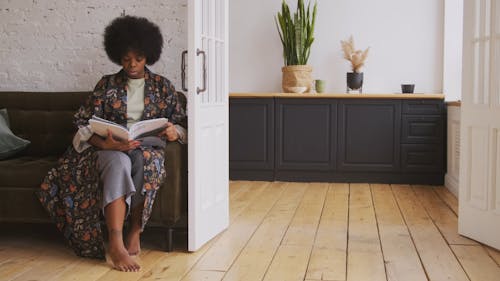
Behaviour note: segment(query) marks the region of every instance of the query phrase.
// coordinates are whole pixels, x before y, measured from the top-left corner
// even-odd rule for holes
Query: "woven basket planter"
[[[287,66],[282,67],[282,87],[284,92],[287,93],[294,92],[289,88],[294,87],[307,87],[307,90],[304,92],[311,92],[311,88],[313,80],[312,77],[312,67],[308,65],[293,65]]]

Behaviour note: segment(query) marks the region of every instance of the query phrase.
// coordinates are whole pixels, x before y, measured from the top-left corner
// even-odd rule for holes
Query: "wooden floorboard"
[[[195,270],[190,272],[189,271],[188,275],[183,278],[182,281],[201,281],[199,280],[208,281],[217,281],[222,280],[223,275],[224,277],[224,272],[216,271],[209,271]]]
[[[433,281],[446,281],[450,280],[459,281],[469,281],[467,276],[445,240],[432,220],[428,215],[410,186],[397,185],[393,185],[392,188],[412,237],[423,265],[427,273],[429,279]]]
[[[246,182],[242,183],[240,182],[236,182],[231,185],[230,191],[233,187],[238,190],[233,193],[233,195],[230,199],[230,223],[232,223],[246,207],[254,201],[259,199],[261,196],[261,194],[266,188],[269,184],[268,182]]]
[[[458,220],[456,215],[452,209],[439,198],[431,187],[425,186],[412,186],[413,189],[419,201],[449,244],[468,245],[478,245],[477,242],[462,236],[458,234]]]
[[[439,186],[435,187],[431,187],[437,195],[441,198],[443,202],[445,202],[448,207],[452,209],[456,217],[457,215],[458,217],[458,202],[457,197],[446,188],[443,186]]]
[[[51,243],[47,243],[47,241],[38,241],[25,236],[21,236],[17,239],[12,237],[1,237],[4,239],[0,239],[0,280],[10,280],[32,269],[37,260],[50,249]],[[66,249],[60,248],[61,252]],[[20,243],[23,239],[25,243]]]
[[[283,187],[287,189],[266,216],[250,240],[224,277],[224,281],[231,280],[261,280],[265,274],[277,250],[303,196],[306,189],[304,185],[289,184]]]
[[[381,280],[388,281],[442,281],[500,281],[500,251],[493,249],[461,236],[457,232],[458,199],[444,187],[371,184],[231,181],[229,190],[230,204],[230,227],[194,253],[185,252],[185,241],[176,246],[176,251],[167,254],[157,248],[159,236],[144,235],[143,251],[137,259],[143,268],[137,273],[124,273],[113,270],[110,262],[79,258],[69,249],[53,226],[41,227],[36,225],[29,228],[11,226],[7,229],[0,227],[0,281],[57,280],[103,281],[108,280],[165,280],[169,281],[192,280],[224,281],[233,280],[302,280],[317,281],[321,280],[340,281],[354,280],[371,281]]]
[[[55,278],[53,280],[55,281],[74,280],[75,276],[78,276],[78,281],[89,281],[98,280],[107,273],[111,271],[114,271],[109,264],[103,262],[98,260],[79,259],[70,266],[65,271]]]
[[[144,281],[147,280],[162,280],[171,281],[180,280],[190,272],[194,267],[196,263],[206,252],[213,245],[216,240],[213,240],[194,253],[177,252],[167,253],[161,252],[162,256],[157,260],[149,270],[141,270],[142,274],[138,280]]]
[[[308,262],[312,246],[305,246],[283,245],[279,247],[279,248],[268,270],[265,275],[263,280],[267,281],[288,280],[304,280]]]
[[[311,280],[346,280],[347,241],[349,202],[349,184],[334,183],[330,185],[326,197],[320,221],[306,275],[306,279]]]
[[[500,251],[487,246],[485,246],[485,248],[488,252],[488,253],[493,260],[495,261],[498,266],[500,266]]]
[[[378,224],[386,271],[388,280],[407,281],[420,281],[427,280],[426,276],[418,255],[417,251],[396,201],[392,193],[391,187],[387,185],[376,184],[371,186],[376,216]]]
[[[497,265],[489,256],[486,250],[482,247],[478,245],[474,246],[468,245],[451,245],[453,251],[467,273],[471,281],[498,281],[500,276],[500,269]]]
[[[328,183],[307,183],[307,189],[299,206],[284,236],[282,244],[286,245],[307,246],[312,246],[315,238],[317,229],[324,203],[324,201],[328,187]]]
[[[261,223],[263,219],[279,198],[283,190],[283,184],[276,185],[266,185],[264,192],[266,196],[259,196],[258,200],[254,200],[246,207],[225,232],[223,232],[217,242],[209,249],[196,266],[197,270],[205,270],[227,271],[231,265],[247,243],[254,232]]]
[[[368,184],[350,184],[349,210],[348,243],[347,276],[347,281],[362,281],[369,280],[373,281],[386,280],[384,262],[381,247],[370,188]]]
[[[58,275],[62,274],[71,264],[76,262],[78,258],[74,257],[68,256],[68,253],[62,249],[58,248],[53,248],[52,250],[46,252],[35,260],[30,262],[29,264],[19,264],[19,266],[24,267],[30,269],[15,277],[9,280],[19,281],[24,280],[49,280],[56,279]]]

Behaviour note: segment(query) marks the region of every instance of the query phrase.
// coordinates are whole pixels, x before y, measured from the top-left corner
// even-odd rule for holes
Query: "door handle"
[[[185,83],[186,81],[186,71],[185,73],[186,67],[186,56],[188,51],[186,50],[185,49],[182,53],[181,58],[181,72],[182,90],[186,92],[189,90],[186,87]]]
[[[206,91],[206,54],[203,50],[197,49],[197,55],[198,57],[201,53],[203,56],[203,88],[201,88],[197,87],[197,94],[199,94]]]

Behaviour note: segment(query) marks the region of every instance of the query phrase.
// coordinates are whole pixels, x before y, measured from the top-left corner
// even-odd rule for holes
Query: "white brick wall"
[[[0,91],[12,90],[23,91],[90,91],[102,75],[117,72],[121,67],[110,62],[105,53],[102,42],[104,28],[110,21],[124,12],[128,15],[147,17],[161,28],[165,42],[161,58],[157,63],[150,67],[155,73],[167,76],[180,91],[180,58],[182,50],[187,49],[187,0],[181,0],[106,0],[0,0]]]

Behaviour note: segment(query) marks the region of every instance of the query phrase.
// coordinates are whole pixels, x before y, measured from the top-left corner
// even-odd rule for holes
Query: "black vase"
[[[359,90],[359,94],[360,93],[362,92],[363,78],[363,73],[352,72],[348,72],[347,75],[347,91],[349,94],[350,90]]]

